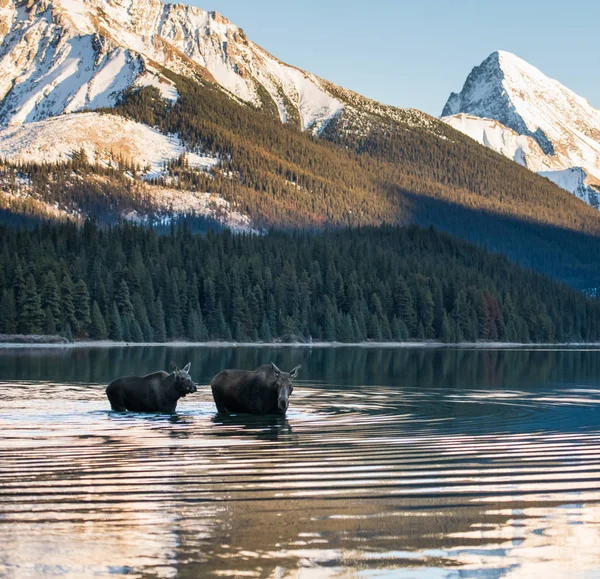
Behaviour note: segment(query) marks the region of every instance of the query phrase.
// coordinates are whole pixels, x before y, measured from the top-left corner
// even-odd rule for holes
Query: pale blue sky
[[[418,108],[436,116],[440,114],[450,92],[460,90],[468,72],[494,50],[501,49],[513,52],[589,100],[596,108],[600,107],[600,1],[596,0],[403,0],[372,0],[368,2],[356,0],[305,0],[301,2],[279,0],[190,0],[186,2],[208,10],[216,10],[244,29],[248,37],[282,60],[372,98],[397,106]]]

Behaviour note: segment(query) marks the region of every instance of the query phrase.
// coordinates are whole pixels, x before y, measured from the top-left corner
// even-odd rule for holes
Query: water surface
[[[263,348],[128,348],[124,349],[0,350],[0,577],[291,577],[600,577],[600,352],[596,350],[521,350],[517,351],[348,348],[323,349]],[[208,386],[212,376],[224,367],[252,368],[272,360],[284,370],[303,363],[287,417],[218,417]],[[111,414],[103,389],[113,377],[166,368],[171,358],[181,365],[192,361],[192,375],[201,386],[198,393],[182,400],[175,415]]]

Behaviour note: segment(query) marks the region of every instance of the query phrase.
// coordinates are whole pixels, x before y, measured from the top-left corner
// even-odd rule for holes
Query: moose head
[[[271,369],[275,376],[275,387],[277,388],[278,408],[283,414],[287,411],[289,404],[289,398],[293,391],[293,387],[292,382],[297,376],[301,368],[301,364],[292,369],[289,373],[283,372],[273,363],[271,363]]]
[[[184,397],[188,394],[197,392],[197,386],[190,377],[189,373],[191,366],[191,362],[186,365],[183,369],[179,369],[177,365],[173,362],[171,362],[171,369],[174,375],[175,380],[174,385],[178,392]]]

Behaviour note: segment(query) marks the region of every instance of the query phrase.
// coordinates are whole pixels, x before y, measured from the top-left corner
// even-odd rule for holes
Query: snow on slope
[[[278,112],[282,121],[296,123],[304,130],[320,135],[332,120],[341,118],[343,113],[349,126],[361,126],[368,130],[374,116],[382,116],[393,121],[419,126],[427,125],[435,131],[436,121],[423,113],[398,109],[373,101],[284,63],[248,39],[243,31],[216,12],[208,12],[185,4],[166,4],[159,0],[37,0],[27,3],[23,0],[0,0],[4,7],[0,9],[0,127],[42,120],[64,113],[113,106],[124,88],[150,85],[158,88],[165,99],[174,102],[178,96],[174,87],[160,72],[162,68],[193,78],[217,83],[237,100]]]
[[[560,187],[574,194],[585,202],[594,207],[600,210],[600,188],[592,186],[588,184],[588,177],[585,171],[577,166],[573,168],[556,171],[542,171],[539,174],[553,182]]]
[[[461,93],[452,93],[443,110],[442,120],[483,144],[513,159],[536,172],[556,172],[557,180],[574,193],[597,206],[597,191],[584,183],[583,187],[573,176],[577,171],[567,178],[561,172],[579,168],[585,173],[584,182],[597,182],[600,178],[600,111],[594,109],[588,101],[513,54],[498,50],[470,72]]]
[[[66,112],[112,106],[121,92],[131,85],[142,69],[142,62],[127,49],[116,47],[104,52],[100,40],[94,36],[71,36],[50,30],[57,27],[56,23],[50,22],[44,17],[32,22],[18,20],[24,9],[19,9],[13,28],[0,46],[0,101],[0,125],[19,124],[41,120]]]
[[[166,220],[170,220],[173,215],[186,215],[193,214],[213,219],[232,230],[241,233],[259,233],[260,231],[254,227],[249,217],[232,208],[230,203],[218,195],[211,193],[198,192],[160,187],[146,187],[145,192],[157,212],[167,216]],[[147,222],[147,216],[141,215],[134,211],[124,215],[124,218],[132,222],[143,223]]]
[[[135,83],[140,86],[150,82],[172,101],[175,96],[154,68],[158,64],[181,74],[206,76],[243,101],[258,106],[265,106],[264,98],[271,99],[278,109],[282,121],[299,118],[303,129],[317,132],[345,106],[325,89],[317,77],[283,63],[246,38],[242,30],[218,14],[186,5],[165,4],[159,0],[144,0],[121,2],[109,0],[38,0],[29,7],[17,0],[5,0],[6,6],[0,10],[0,100],[5,99],[0,108],[0,126],[38,121],[63,113],[112,106],[122,91]]]
[[[155,71],[149,71],[142,74],[136,79],[135,84],[136,87],[147,87],[151,86],[158,89],[163,99],[171,103],[178,102],[179,94],[175,85]]]
[[[528,135],[521,135],[496,120],[476,117],[476,116],[460,113],[455,115],[441,118],[441,120],[485,146],[512,159],[518,163],[534,171],[557,169],[561,167],[554,163],[552,159],[548,159],[536,141]]]
[[[90,112],[64,115],[47,120],[16,126],[11,126],[0,131],[0,158],[10,162],[63,162],[69,160],[74,152],[84,150],[90,162],[117,165],[120,158],[128,162],[133,161],[154,174],[161,174],[165,162],[177,158],[182,154],[186,154],[190,166],[202,169],[209,169],[217,164],[217,159],[186,152],[179,139],[175,137],[168,137],[147,126],[118,116]]]

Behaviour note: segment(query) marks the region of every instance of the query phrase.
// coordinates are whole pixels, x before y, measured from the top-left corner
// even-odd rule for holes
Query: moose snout
[[[285,399],[279,399],[278,402],[278,407],[282,412],[286,412],[288,408],[289,404],[289,401]]]

